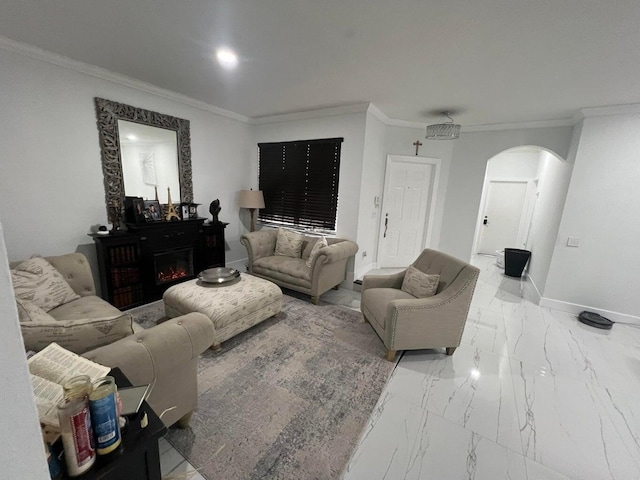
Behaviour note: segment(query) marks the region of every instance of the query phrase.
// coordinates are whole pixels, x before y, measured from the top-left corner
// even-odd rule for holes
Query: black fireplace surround
[[[213,225],[203,225],[204,218],[172,222],[159,222],[136,225],[128,225],[128,231],[120,231],[107,235],[91,235],[95,239],[99,266],[102,297],[122,310],[160,299],[165,290],[176,283],[195,278],[200,271],[210,267],[224,266],[224,228],[227,224]]]

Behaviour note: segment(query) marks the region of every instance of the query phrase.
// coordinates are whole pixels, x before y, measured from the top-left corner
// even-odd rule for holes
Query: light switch
[[[568,237],[567,244],[567,246],[572,247],[579,247],[580,245],[580,238],[576,237]]]

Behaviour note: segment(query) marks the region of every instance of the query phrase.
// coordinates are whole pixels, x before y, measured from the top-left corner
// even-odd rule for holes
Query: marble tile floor
[[[402,479],[508,479],[517,480],[640,479],[640,351],[640,328],[618,324],[610,331],[601,331],[578,323],[571,314],[539,307],[526,298],[524,281],[505,276],[492,257],[475,256],[472,261],[481,271],[461,345],[450,358],[440,350],[406,352],[402,356],[343,475],[343,480]],[[160,445],[162,473],[164,480],[182,478],[180,472],[193,472],[195,480],[203,478],[164,439]],[[359,311],[360,292],[332,289],[321,297],[321,303],[340,304]]]
[[[343,476],[344,480],[377,479],[614,479],[640,479],[640,346],[640,328],[618,324],[609,332],[581,325],[571,314],[539,307],[524,297],[524,281],[503,276],[493,257],[477,257],[472,260],[482,271],[460,346],[451,358],[438,351],[405,352],[376,408]]]

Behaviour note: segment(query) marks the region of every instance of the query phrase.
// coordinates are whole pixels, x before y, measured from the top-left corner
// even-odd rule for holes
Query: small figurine
[[[218,215],[221,210],[220,205],[219,199],[215,199],[217,200],[212,201],[209,208],[209,212],[210,212],[212,216],[212,220],[211,223],[216,224],[222,223],[218,220]]]
[[[165,218],[167,221],[180,220],[180,216],[176,208],[172,202],[170,191],[170,187],[167,188],[168,192],[168,202],[166,216]]]

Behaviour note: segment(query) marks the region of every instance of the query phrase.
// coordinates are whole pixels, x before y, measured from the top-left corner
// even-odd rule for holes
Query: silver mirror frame
[[[124,217],[124,200],[125,196],[120,144],[118,126],[118,120],[123,120],[175,131],[177,135],[177,149],[180,190],[180,201],[186,203],[193,203],[193,192],[189,120],[179,118],[96,97],[95,103],[104,182],[106,206],[109,220],[114,223],[119,223]]]

